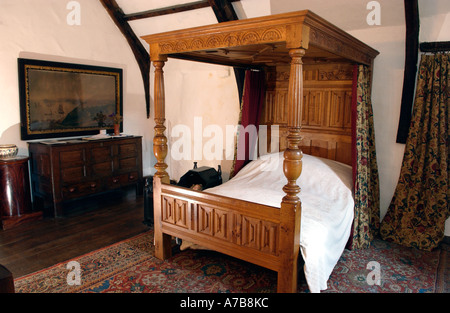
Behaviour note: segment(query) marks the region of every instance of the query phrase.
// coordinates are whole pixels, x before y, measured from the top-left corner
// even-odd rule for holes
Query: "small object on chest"
[[[184,187],[199,191],[214,187],[222,184],[221,168],[219,164],[218,171],[211,167],[201,166],[203,167],[197,167],[197,162],[194,162],[194,168],[190,170],[179,179],[178,186]]]

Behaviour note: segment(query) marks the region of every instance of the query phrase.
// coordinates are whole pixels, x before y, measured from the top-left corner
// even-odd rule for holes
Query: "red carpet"
[[[189,250],[177,253],[171,258],[165,261],[161,261],[153,257],[153,232],[149,231],[136,237],[74,259],[80,264],[80,285],[69,285],[67,278],[73,279],[74,268],[66,268],[68,261],[15,280],[16,292],[21,293],[229,293],[263,293],[276,291],[276,273],[271,271],[215,252],[207,251]],[[371,248],[364,250],[345,251],[330,278],[327,293],[425,293],[448,292],[448,251],[444,249],[428,252],[407,248],[376,239]],[[372,268],[367,268],[370,261],[375,261],[379,266],[379,284],[369,284],[375,276],[371,276]],[[308,292],[305,280],[299,283],[299,292],[303,293]]]

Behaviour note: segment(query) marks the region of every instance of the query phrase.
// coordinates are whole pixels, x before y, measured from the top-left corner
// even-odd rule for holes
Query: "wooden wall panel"
[[[312,126],[320,126],[324,125],[326,117],[325,113],[328,107],[328,91],[324,90],[311,90],[305,89],[304,100],[305,105],[303,111],[305,114],[303,118],[305,125]]]
[[[231,213],[228,211],[218,209],[214,209],[213,216],[213,233],[216,238],[219,238],[224,240],[231,241],[231,224],[232,226],[231,217]]]
[[[174,223],[174,218],[173,205],[174,199],[169,197],[163,197],[162,200],[162,220],[169,223]]]
[[[179,199],[175,199],[174,208],[174,223],[180,227],[189,228],[189,220],[188,202]]]
[[[351,111],[352,89],[352,64],[339,64],[311,65],[305,64],[303,73],[304,83],[304,102],[302,110],[302,133],[303,137],[302,146],[302,152],[339,161],[351,165]],[[287,92],[289,76],[289,66],[279,66],[271,68],[268,72],[268,86],[261,124],[266,125],[280,125],[280,150],[284,150],[286,146],[287,122]]]
[[[205,205],[198,205],[198,232],[203,234],[212,235],[212,208],[204,206]]]
[[[331,127],[340,128],[351,128],[351,104],[352,94],[350,90],[343,88],[345,89],[337,89],[331,90],[330,94],[331,94],[329,113],[329,121],[328,125]]]
[[[242,216],[241,233],[242,240],[241,245],[245,246],[259,250],[260,246],[260,236],[257,235],[259,235],[261,230],[260,227],[260,220],[256,218],[252,218],[247,216]]]
[[[261,251],[264,252],[275,255],[278,255],[278,243],[279,225],[275,223],[273,223],[266,221],[262,221],[261,224]]]
[[[161,197],[161,215],[163,224],[168,225],[179,231],[201,236],[216,241],[225,242],[254,249],[268,255],[278,256],[279,252],[279,223],[269,220],[265,220],[255,216],[251,216],[246,213],[240,213],[230,210],[229,208],[221,207],[221,203],[216,203],[206,204],[188,200],[182,199],[177,195],[167,195],[163,194]]]

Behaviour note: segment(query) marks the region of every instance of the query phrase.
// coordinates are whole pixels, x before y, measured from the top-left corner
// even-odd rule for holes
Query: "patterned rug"
[[[21,293],[203,293],[272,293],[276,291],[276,273],[272,271],[212,251],[188,250],[174,254],[172,258],[162,261],[153,257],[153,232],[149,231],[143,234],[32,274],[15,279],[16,292]],[[380,240],[375,240],[369,249],[363,250],[345,251],[330,278],[326,293],[423,293],[448,292],[448,250],[443,249],[430,252],[426,252],[407,248]],[[306,283],[303,279],[299,284],[299,293],[309,292]],[[76,284],[75,273],[79,274],[80,284]],[[75,268],[72,264],[79,264],[80,272]]]

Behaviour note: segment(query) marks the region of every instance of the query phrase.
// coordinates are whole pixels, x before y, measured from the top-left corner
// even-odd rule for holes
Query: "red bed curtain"
[[[266,89],[265,82],[265,75],[264,71],[247,70],[245,73],[244,87],[241,105],[240,119],[239,123],[244,129],[253,125],[258,130]],[[257,148],[257,136],[250,136],[249,132],[240,131],[237,135],[237,140],[235,152],[234,162],[230,176],[231,178],[238,173],[253,157]]]

